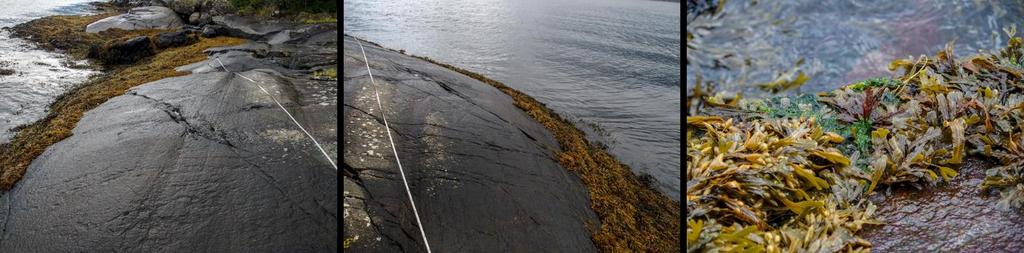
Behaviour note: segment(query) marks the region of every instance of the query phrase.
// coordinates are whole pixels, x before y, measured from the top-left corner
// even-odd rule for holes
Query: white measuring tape
[[[390,132],[391,132],[385,116],[384,110],[380,101],[378,90],[368,64],[368,60],[366,57],[365,51],[362,46],[360,40],[356,38],[357,42],[364,57],[364,61],[366,65],[374,90],[376,98],[385,126],[388,136],[396,161],[400,170],[402,179],[406,190],[419,228],[423,239],[424,244],[428,253],[431,252],[418,212],[414,201],[411,194],[411,191],[408,185],[405,174],[399,159],[395,145]]]
[[[257,82],[252,79],[245,76],[239,73],[232,72],[225,67],[221,60],[217,57],[215,58],[225,71],[229,73],[235,74],[255,84],[276,103],[299,128],[303,132],[308,136],[319,149],[334,169],[337,170],[337,166],[324,149],[310,133],[306,130],[276,98]]]

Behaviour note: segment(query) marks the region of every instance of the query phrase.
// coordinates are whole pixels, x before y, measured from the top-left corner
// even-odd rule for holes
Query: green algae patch
[[[167,49],[131,65],[109,66],[105,73],[94,77],[63,94],[51,105],[47,116],[33,123],[21,126],[16,129],[18,133],[7,143],[0,145],[0,189],[9,190],[21,179],[31,162],[49,146],[71,136],[71,131],[86,112],[96,107],[111,98],[122,95],[132,87],[170,77],[185,75],[188,73],[174,71],[176,67],[206,60],[207,56],[203,51],[209,48],[242,44],[244,39],[224,37],[203,38],[198,42],[188,46]],[[134,31],[129,33],[114,32],[110,33],[99,33],[96,38],[84,32],[84,25],[90,20],[97,20],[111,14],[107,13],[95,16],[60,16],[50,17],[27,23],[14,29],[24,31],[56,30],[59,36],[35,36],[26,38],[46,48],[63,50],[75,57],[84,57],[88,44],[76,44],[84,41],[103,42],[141,34],[156,34],[155,30]],[[59,41],[67,38],[71,42]]]
[[[1023,40],[1007,29],[1010,39],[1005,49],[955,60],[951,43],[934,56],[894,60],[889,67],[902,73],[898,77],[863,80],[830,92],[758,101],[745,100],[726,104],[716,102],[711,90],[705,86],[687,101],[687,233],[688,251],[725,250],[781,252],[806,251],[868,251],[872,245],[856,235],[863,225],[879,223],[871,218],[876,207],[865,199],[879,188],[902,183],[927,192],[960,175],[959,168],[967,156],[994,157],[1002,163],[988,170],[981,188],[1001,194],[998,205],[1006,210],[1024,206],[1024,82],[1024,70],[1020,66]]]

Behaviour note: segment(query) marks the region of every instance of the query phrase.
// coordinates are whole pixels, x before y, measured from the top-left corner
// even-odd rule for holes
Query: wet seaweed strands
[[[892,78],[874,78],[855,83],[830,92],[764,100],[731,100],[725,104],[707,92],[699,94],[699,109],[687,117],[687,232],[688,252],[737,250],[755,252],[823,251],[870,251],[871,244],[856,235],[865,224],[883,224],[871,217],[876,207],[865,198],[882,185],[907,184],[926,191],[956,177],[966,155],[995,157],[1003,164],[988,170],[981,188],[1001,194],[1000,206],[1006,209],[1020,208],[1024,203],[1024,79],[1022,40],[1011,27],[1004,31],[1010,38],[1007,48],[956,60],[950,43],[934,56],[894,60],[888,69],[902,73]]]

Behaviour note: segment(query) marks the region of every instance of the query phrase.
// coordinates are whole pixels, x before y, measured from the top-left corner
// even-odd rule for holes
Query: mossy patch
[[[208,59],[203,51],[209,48],[241,44],[243,39],[224,37],[215,38],[202,38],[198,43],[183,47],[166,49],[153,56],[130,65],[110,67],[105,73],[75,87],[59,97],[50,106],[47,116],[33,123],[17,127],[18,132],[9,142],[0,146],[0,189],[9,190],[20,180],[31,162],[49,146],[71,136],[71,131],[86,111],[91,110],[111,98],[122,95],[132,87],[170,77],[186,75],[187,73],[174,71],[175,67],[186,65]],[[76,26],[91,20],[96,20],[110,14],[79,17],[69,16],[59,16],[44,18],[39,22],[30,22],[18,28],[24,31],[37,31],[51,29],[60,31],[27,38],[47,48],[68,50],[73,56],[84,57],[88,45],[79,43],[106,41],[129,34],[120,32],[102,33],[95,37],[84,32],[84,25]],[[132,31],[135,34],[157,34],[156,30]],[[65,39],[75,42],[60,41]]]
[[[332,67],[333,68],[327,68],[314,71],[314,78],[321,79],[333,80],[337,80],[337,69]]]
[[[872,78],[865,80],[857,82],[846,87],[855,91],[862,91],[867,88],[881,88],[885,87],[890,88],[895,88],[899,86],[902,82],[889,78],[880,77],[876,78]]]

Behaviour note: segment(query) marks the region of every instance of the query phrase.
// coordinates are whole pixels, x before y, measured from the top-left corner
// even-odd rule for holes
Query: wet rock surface
[[[880,207],[875,213],[877,218],[886,222],[885,226],[868,226],[862,235],[873,244],[873,250],[881,252],[924,252],[947,251],[992,252],[1018,252],[1024,250],[1024,215],[1018,210],[1008,211],[997,208],[999,197],[998,193],[987,194],[980,191],[979,187],[985,176],[985,170],[998,164],[976,158],[966,159],[960,170],[960,175],[953,179],[950,183],[926,190],[919,190],[912,188],[881,189],[869,199]]]
[[[185,31],[177,31],[173,32],[167,32],[161,33],[157,35],[154,41],[154,45],[158,48],[165,48],[183,46],[191,44],[197,42],[198,38],[189,33]]]
[[[286,22],[270,22],[253,17],[230,15],[224,15],[222,16],[216,16],[212,17],[211,23],[216,26],[211,26],[217,29],[217,34],[256,40],[268,38],[296,26],[294,24]]]
[[[0,196],[0,252],[334,252],[338,250],[337,223],[337,172],[311,142],[259,87],[245,78],[253,79],[273,94],[324,147],[335,161],[337,150],[337,87],[335,82],[313,80],[308,70],[283,67],[275,63],[294,60],[286,57],[258,57],[251,52],[227,48],[209,51],[211,60],[178,68],[193,73],[142,85],[87,112],[74,129],[73,136],[50,147],[32,163],[23,179],[10,191]],[[336,51],[336,39],[332,41],[286,41],[287,47],[272,47],[280,51],[305,50],[327,45],[317,52]],[[237,74],[223,72],[220,62],[226,67]]]
[[[589,197],[580,180],[557,163],[554,155],[559,146],[549,132],[513,104],[512,99],[491,86],[428,62],[363,42],[400,159],[432,250],[436,252],[485,252],[500,249],[511,252],[596,252],[585,224],[596,224],[596,218],[589,206]],[[390,144],[361,51],[355,40],[347,35],[344,39],[344,99],[343,116],[345,149],[342,155],[346,249],[361,252],[422,252],[424,248]]]
[[[145,29],[174,29],[179,28],[184,25],[183,20],[176,15],[174,11],[166,7],[156,6],[147,6],[145,7],[139,7],[130,9],[127,13],[102,19],[86,26],[86,31],[92,33],[96,33],[110,29],[115,28],[126,30]]]

